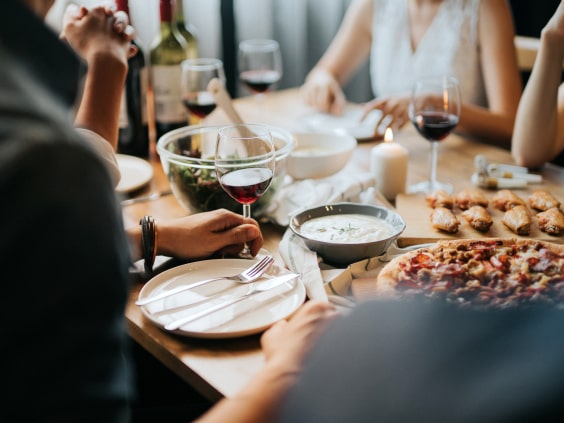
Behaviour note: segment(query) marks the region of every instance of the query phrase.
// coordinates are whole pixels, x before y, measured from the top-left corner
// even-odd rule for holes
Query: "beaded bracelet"
[[[142,230],[142,244],[144,260],[144,268],[147,276],[151,276],[153,271],[153,265],[155,260],[157,248],[157,229],[155,219],[151,216],[145,216],[141,219],[140,223]]]

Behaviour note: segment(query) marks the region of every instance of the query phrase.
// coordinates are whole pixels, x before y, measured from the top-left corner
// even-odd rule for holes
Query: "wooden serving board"
[[[482,191],[490,201],[488,209],[493,219],[493,223],[488,232],[484,233],[474,230],[461,215],[462,210],[455,208],[454,213],[461,223],[457,234],[449,234],[433,229],[430,220],[431,209],[427,204],[424,194],[400,194],[396,199],[396,209],[406,222],[406,229],[398,240],[398,245],[402,247],[448,239],[474,239],[492,237],[536,239],[559,243],[564,243],[564,235],[553,236],[539,230],[535,216],[536,212],[529,209],[533,218],[533,222],[529,236],[518,236],[506,227],[502,222],[504,212],[497,209],[491,204],[491,200],[497,191]],[[526,201],[532,191],[516,191],[514,192]],[[564,203],[563,198],[556,197]]]

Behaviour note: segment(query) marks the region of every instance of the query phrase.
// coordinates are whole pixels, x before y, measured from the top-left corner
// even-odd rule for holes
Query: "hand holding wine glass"
[[[260,100],[264,93],[280,80],[282,76],[282,59],[278,41],[267,39],[251,39],[240,42],[239,46],[238,55],[239,79],[245,85],[254,93],[257,100]]]
[[[431,193],[441,188],[450,193],[453,188],[450,184],[439,182],[436,175],[439,142],[444,140],[454,129],[459,121],[461,103],[458,79],[452,77],[430,77],[419,80],[415,83],[409,108],[410,119],[419,133],[431,143],[431,157],[430,176],[429,180],[410,186],[409,192],[416,192]]]
[[[251,217],[251,204],[255,203],[268,189],[273,178],[275,166],[275,151],[272,134],[268,126],[257,124],[237,124],[221,128],[218,133],[215,154],[215,167],[217,178],[223,190],[236,201],[243,205],[243,215],[246,219]],[[245,245],[239,256],[243,258],[252,258],[249,247]]]
[[[225,75],[222,61],[214,58],[185,59],[181,65],[181,87],[182,101],[189,113],[189,123],[192,125],[200,123],[206,117],[216,108],[216,104],[215,97],[209,92],[207,88],[210,81],[215,78],[219,79],[224,85],[225,81]]]

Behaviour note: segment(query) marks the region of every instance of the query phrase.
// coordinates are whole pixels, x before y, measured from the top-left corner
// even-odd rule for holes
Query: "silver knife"
[[[167,196],[173,193],[169,189],[168,191],[158,192],[154,192],[150,194],[142,196],[126,199],[121,201],[121,206],[126,206],[142,202],[151,201],[156,200],[164,196]]]
[[[294,273],[290,273],[282,276],[270,279],[266,281],[256,282],[251,285],[249,290],[243,295],[227,300],[201,312],[178,319],[169,323],[163,327],[167,330],[174,330],[178,329],[184,325],[232,305],[242,301],[245,299],[266,291],[273,289],[289,281],[298,277],[299,275]]]

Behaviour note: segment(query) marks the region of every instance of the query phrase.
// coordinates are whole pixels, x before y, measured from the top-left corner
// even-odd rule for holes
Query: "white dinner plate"
[[[381,115],[380,110],[373,110],[361,123],[362,109],[359,107],[354,107],[346,107],[341,115],[336,115],[319,112],[315,112],[309,113],[300,117],[297,122],[300,128],[304,130],[316,132],[330,132],[345,133],[354,137],[359,141],[366,141],[380,138],[374,136],[374,129]],[[383,136],[384,129],[381,124],[378,132],[381,132],[380,136]]]
[[[305,288],[300,280],[296,278],[270,290],[252,296],[238,303],[203,317],[172,332],[182,335],[201,338],[229,338],[245,336],[262,332],[278,321],[290,316],[305,300]],[[165,325],[175,320],[201,311],[232,298],[238,297],[250,289],[249,285],[223,279],[154,302],[140,307],[144,315],[156,325],[164,329]],[[185,264],[166,271],[149,280],[140,291],[139,299],[155,295],[178,286],[213,277],[236,274],[249,267],[251,262],[244,259],[212,259]],[[260,283],[266,279],[289,273],[287,270],[273,264],[264,276],[255,283]]]
[[[134,156],[119,154],[117,154],[116,157],[121,175],[121,179],[116,189],[117,192],[122,193],[130,192],[140,188],[150,182],[153,176],[153,169],[150,163],[146,160]]]

